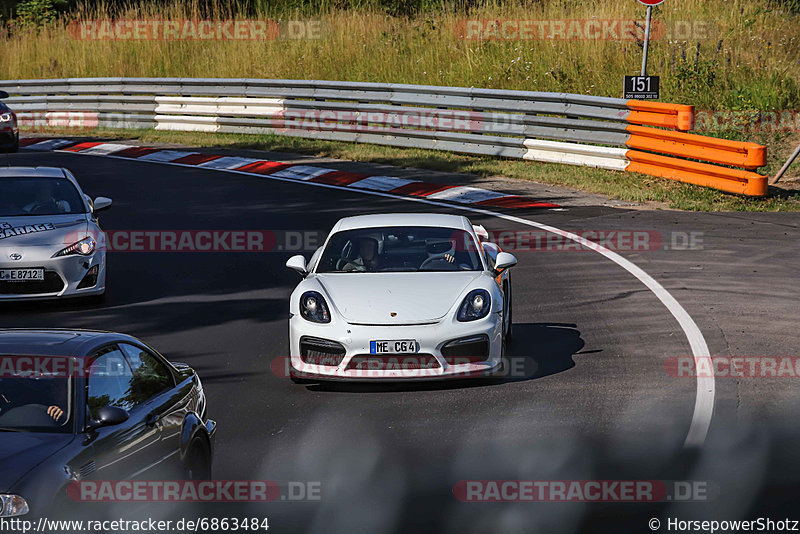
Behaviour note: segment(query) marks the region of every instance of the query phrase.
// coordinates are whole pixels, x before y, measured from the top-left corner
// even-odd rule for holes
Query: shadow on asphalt
[[[495,386],[511,382],[519,382],[537,379],[567,371],[576,365],[572,357],[585,346],[576,324],[552,323],[514,323],[514,337],[508,348],[507,365],[501,373],[491,377],[452,379],[437,381],[398,383],[310,382],[306,386],[309,391],[328,392],[383,393],[403,391],[425,391],[455,389],[475,387]]]
[[[136,335],[140,332],[146,332],[148,336],[162,335],[184,330],[218,326],[238,321],[254,321],[266,323],[286,317],[284,300],[273,298],[233,298],[222,295],[206,301],[158,300],[140,303],[133,306],[113,305],[100,306],[76,301],[7,303],[0,304],[0,322],[5,315],[13,317],[18,327],[33,328],[51,328],[56,325],[61,328],[79,329],[85,328],[127,332]],[[60,317],[56,324],[52,314],[69,311],[74,313]],[[24,317],[28,322],[19,324]]]

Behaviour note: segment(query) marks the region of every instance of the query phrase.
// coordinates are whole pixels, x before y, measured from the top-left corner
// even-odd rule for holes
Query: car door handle
[[[147,426],[154,426],[158,423],[161,418],[159,414],[155,412],[152,412],[146,416],[145,422]]]

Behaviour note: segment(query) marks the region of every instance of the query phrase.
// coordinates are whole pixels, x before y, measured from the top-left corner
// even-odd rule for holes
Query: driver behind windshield
[[[41,407],[54,422],[61,424],[67,421],[65,409],[67,405],[67,380],[53,379],[12,378],[0,380],[0,416],[12,409],[22,407]]]
[[[347,263],[343,268],[344,271],[374,271],[378,269],[380,265],[379,244],[376,239],[369,237],[361,237],[357,239],[358,252],[358,256]]]
[[[42,182],[40,187],[37,188],[35,201],[25,206],[24,211],[30,214],[34,214],[42,212],[53,213],[51,212],[63,213],[67,213],[71,212],[71,205],[65,200],[57,198],[54,194],[54,183],[50,181]]]

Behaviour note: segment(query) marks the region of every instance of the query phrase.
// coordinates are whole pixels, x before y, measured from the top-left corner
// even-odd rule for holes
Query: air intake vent
[[[334,341],[308,336],[303,336],[300,340],[300,356],[302,361],[307,364],[330,366],[336,367],[341,363],[347,350],[339,343]]]

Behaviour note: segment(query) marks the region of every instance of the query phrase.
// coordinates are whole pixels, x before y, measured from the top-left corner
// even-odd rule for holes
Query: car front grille
[[[441,351],[444,358],[448,365],[457,365],[481,362],[487,360],[489,356],[489,337],[484,335],[457,339],[449,342],[442,347]]]
[[[30,281],[14,282],[4,281],[0,282],[0,295],[30,295],[58,293],[64,289],[64,282],[60,276],[55,272],[46,270],[43,281]]]
[[[405,370],[435,369],[440,368],[440,364],[432,354],[418,353],[414,354],[386,354],[382,355],[368,354],[360,354],[353,356],[347,366],[347,370],[376,371]]]
[[[300,357],[303,362],[307,364],[314,365],[330,366],[335,367],[341,364],[347,350],[339,343],[334,341],[308,336],[303,336],[300,340]]]

